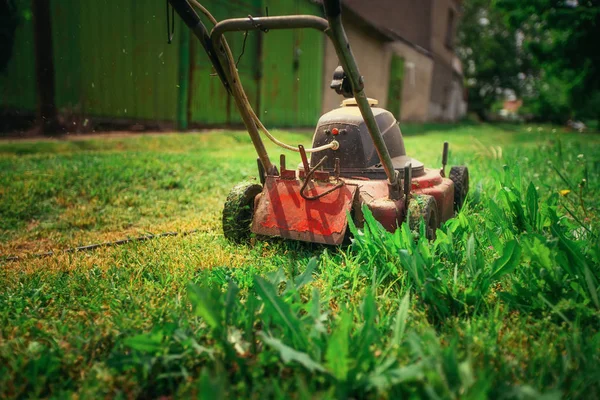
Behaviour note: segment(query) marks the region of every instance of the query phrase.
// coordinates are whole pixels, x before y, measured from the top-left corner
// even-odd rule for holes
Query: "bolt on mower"
[[[468,168],[461,166],[452,167],[447,178],[446,170],[449,143],[444,142],[441,169],[426,168],[421,162],[407,155],[399,125],[392,113],[377,106],[378,102],[365,96],[363,78],[360,74],[342,24],[340,0],[323,0],[326,18],[308,15],[254,17],[228,19],[217,22],[205,8],[195,0],[167,0],[201,43],[222,83],[234,100],[257,153],[260,183],[243,183],[236,186],[228,196],[223,213],[223,230],[227,239],[236,242],[246,240],[251,232],[260,235],[327,244],[338,245],[343,242],[348,225],[348,215],[359,228],[364,224],[363,207],[368,208],[376,220],[392,232],[408,219],[411,228],[416,228],[423,217],[428,238],[433,240],[437,228],[462,206],[469,188]],[[346,98],[340,107],[325,114],[318,121],[310,148],[288,145],[277,140],[264,126],[251,107],[241,84],[233,56],[223,34],[232,31],[262,31],[299,28],[316,29],[326,34],[333,43],[340,65],[334,72],[331,88]],[[261,132],[280,147],[300,153],[302,164],[288,170],[285,155],[281,154],[278,167],[270,160],[261,138]],[[214,25],[210,33],[195,10],[202,12]]]

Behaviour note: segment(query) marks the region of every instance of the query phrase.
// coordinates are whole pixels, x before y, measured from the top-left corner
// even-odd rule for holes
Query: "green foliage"
[[[531,55],[534,67],[535,90],[530,95],[530,102],[539,109],[537,115],[546,120],[563,122],[570,117],[580,118],[598,118],[598,110],[589,110],[589,105],[593,104],[600,91],[600,56],[597,50],[597,39],[600,34],[600,2],[596,0],[569,2],[561,0],[524,1],[498,0],[497,7],[506,14],[506,19],[510,26],[523,32],[522,48]]]
[[[491,110],[497,97],[503,98],[505,90],[511,90],[524,99],[524,107],[520,112],[541,121],[564,123],[570,118],[585,119],[598,119],[598,98],[600,91],[600,60],[597,48],[597,39],[600,35],[600,4],[597,0],[587,1],[539,0],[499,0],[495,1],[475,0],[466,3],[459,35],[460,46],[458,53],[463,63],[469,91],[469,105],[472,110],[482,115]]]
[[[493,106],[503,99],[503,89],[509,89],[519,93],[522,86],[518,75],[527,68],[527,59],[520,54],[516,38],[516,29],[508,25],[502,13],[488,0],[472,0],[465,2],[457,37],[458,41],[457,53],[462,62],[466,84],[468,91],[469,110],[478,114],[480,118],[486,120]]]

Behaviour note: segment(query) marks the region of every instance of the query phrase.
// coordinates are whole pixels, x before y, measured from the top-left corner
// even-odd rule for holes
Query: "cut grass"
[[[598,211],[600,136],[551,131],[553,127],[434,126],[409,126],[404,129],[408,153],[431,166],[440,165],[442,141],[451,141],[450,164],[467,164],[471,174],[471,192],[466,209],[439,231],[435,242],[415,241],[406,229],[388,235],[375,221],[368,224],[351,247],[341,249],[274,240],[239,246],[227,243],[221,235],[220,212],[228,191],[235,183],[255,176],[256,158],[247,135],[240,132],[176,135],[151,135],[78,141],[0,142],[0,254],[8,255],[61,248],[149,232],[200,229],[196,235],[155,240],[85,253],[63,254],[48,258],[30,258],[0,265],[0,397],[157,397],[164,395],[283,397],[293,391],[297,397],[407,397],[474,398],[600,397],[600,314],[598,305],[600,266]],[[310,133],[277,132],[288,143],[310,143]],[[268,145],[273,159],[278,152]]]

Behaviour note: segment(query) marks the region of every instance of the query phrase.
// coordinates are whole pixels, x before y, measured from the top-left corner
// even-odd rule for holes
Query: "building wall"
[[[351,18],[346,18],[344,22],[346,33],[361,74],[364,78],[365,84],[365,92],[368,97],[378,99],[380,107],[385,107],[387,100],[391,54],[384,42],[379,39],[367,30],[354,23]],[[322,110],[324,114],[339,106],[344,99],[329,87],[335,69],[339,64],[332,42],[328,39],[325,50],[323,77],[323,97]]]
[[[454,14],[454,19],[453,36],[455,36],[460,14],[460,8],[456,0],[433,0],[433,4],[431,16],[432,20],[431,29],[431,51],[438,57],[440,62],[451,66],[455,55],[453,47],[448,47],[446,39],[448,30],[448,15],[451,10]]]
[[[364,18],[371,24],[380,29],[388,30],[399,36],[406,41],[419,46],[429,51],[431,43],[431,25],[432,0],[343,0],[343,6],[348,9]]]
[[[423,122],[427,120],[429,108],[429,104],[432,80],[433,62],[432,58],[420,52],[403,42],[398,41],[388,45],[389,50],[395,54],[404,58],[404,75],[402,91],[401,121]]]
[[[431,46],[434,64],[431,89],[431,98],[428,119],[433,120],[455,121],[463,116],[465,112],[463,93],[462,72],[454,51],[454,39],[456,35],[456,28],[459,22],[460,14],[460,3],[456,0],[433,0],[432,17],[432,27]],[[453,26],[449,28],[449,13],[453,14]],[[449,34],[452,39],[448,40]]]

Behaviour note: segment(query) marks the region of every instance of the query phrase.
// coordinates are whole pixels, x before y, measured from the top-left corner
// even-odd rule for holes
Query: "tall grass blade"
[[[291,311],[288,304],[285,303],[281,298],[276,295],[274,286],[264,279],[258,276],[254,277],[255,289],[258,294],[262,299],[267,310],[279,320],[283,323],[288,332],[296,342],[304,348],[307,344],[307,341],[301,330],[301,324],[297,317]]]
[[[410,302],[410,292],[407,292],[401,301],[395,321],[393,330],[391,343],[391,347],[398,347],[402,342],[404,335],[407,323],[408,313]]]
[[[492,273],[490,277],[490,281],[492,282],[507,274],[513,272],[518,265],[520,261],[521,249],[516,240],[511,240],[504,245],[503,251],[501,257],[494,261],[492,268]]]
[[[216,329],[221,326],[221,319],[220,310],[217,305],[213,303],[211,296],[210,290],[194,284],[188,284],[188,295],[193,307],[195,314],[203,318],[205,321],[211,328]]]
[[[309,283],[313,280],[313,274],[317,267],[317,257],[312,257],[309,261],[306,268],[302,274],[298,276],[293,280],[297,290]]]
[[[350,365],[350,348],[349,344],[350,340],[350,328],[352,321],[350,314],[343,312],[338,325],[330,336],[326,353],[327,367],[334,377],[340,381],[346,381]]]
[[[276,350],[279,351],[281,357],[284,363],[288,364],[292,362],[297,362],[310,371],[326,372],[326,369],[322,365],[315,361],[307,354],[296,350],[284,344],[278,339],[268,336],[263,332],[259,332],[259,335],[264,343]]]
[[[539,203],[538,205],[539,199],[538,194],[536,188],[531,181],[527,188],[526,198],[526,202],[527,210],[531,226],[534,230],[538,230],[539,226],[538,222],[539,218]]]

